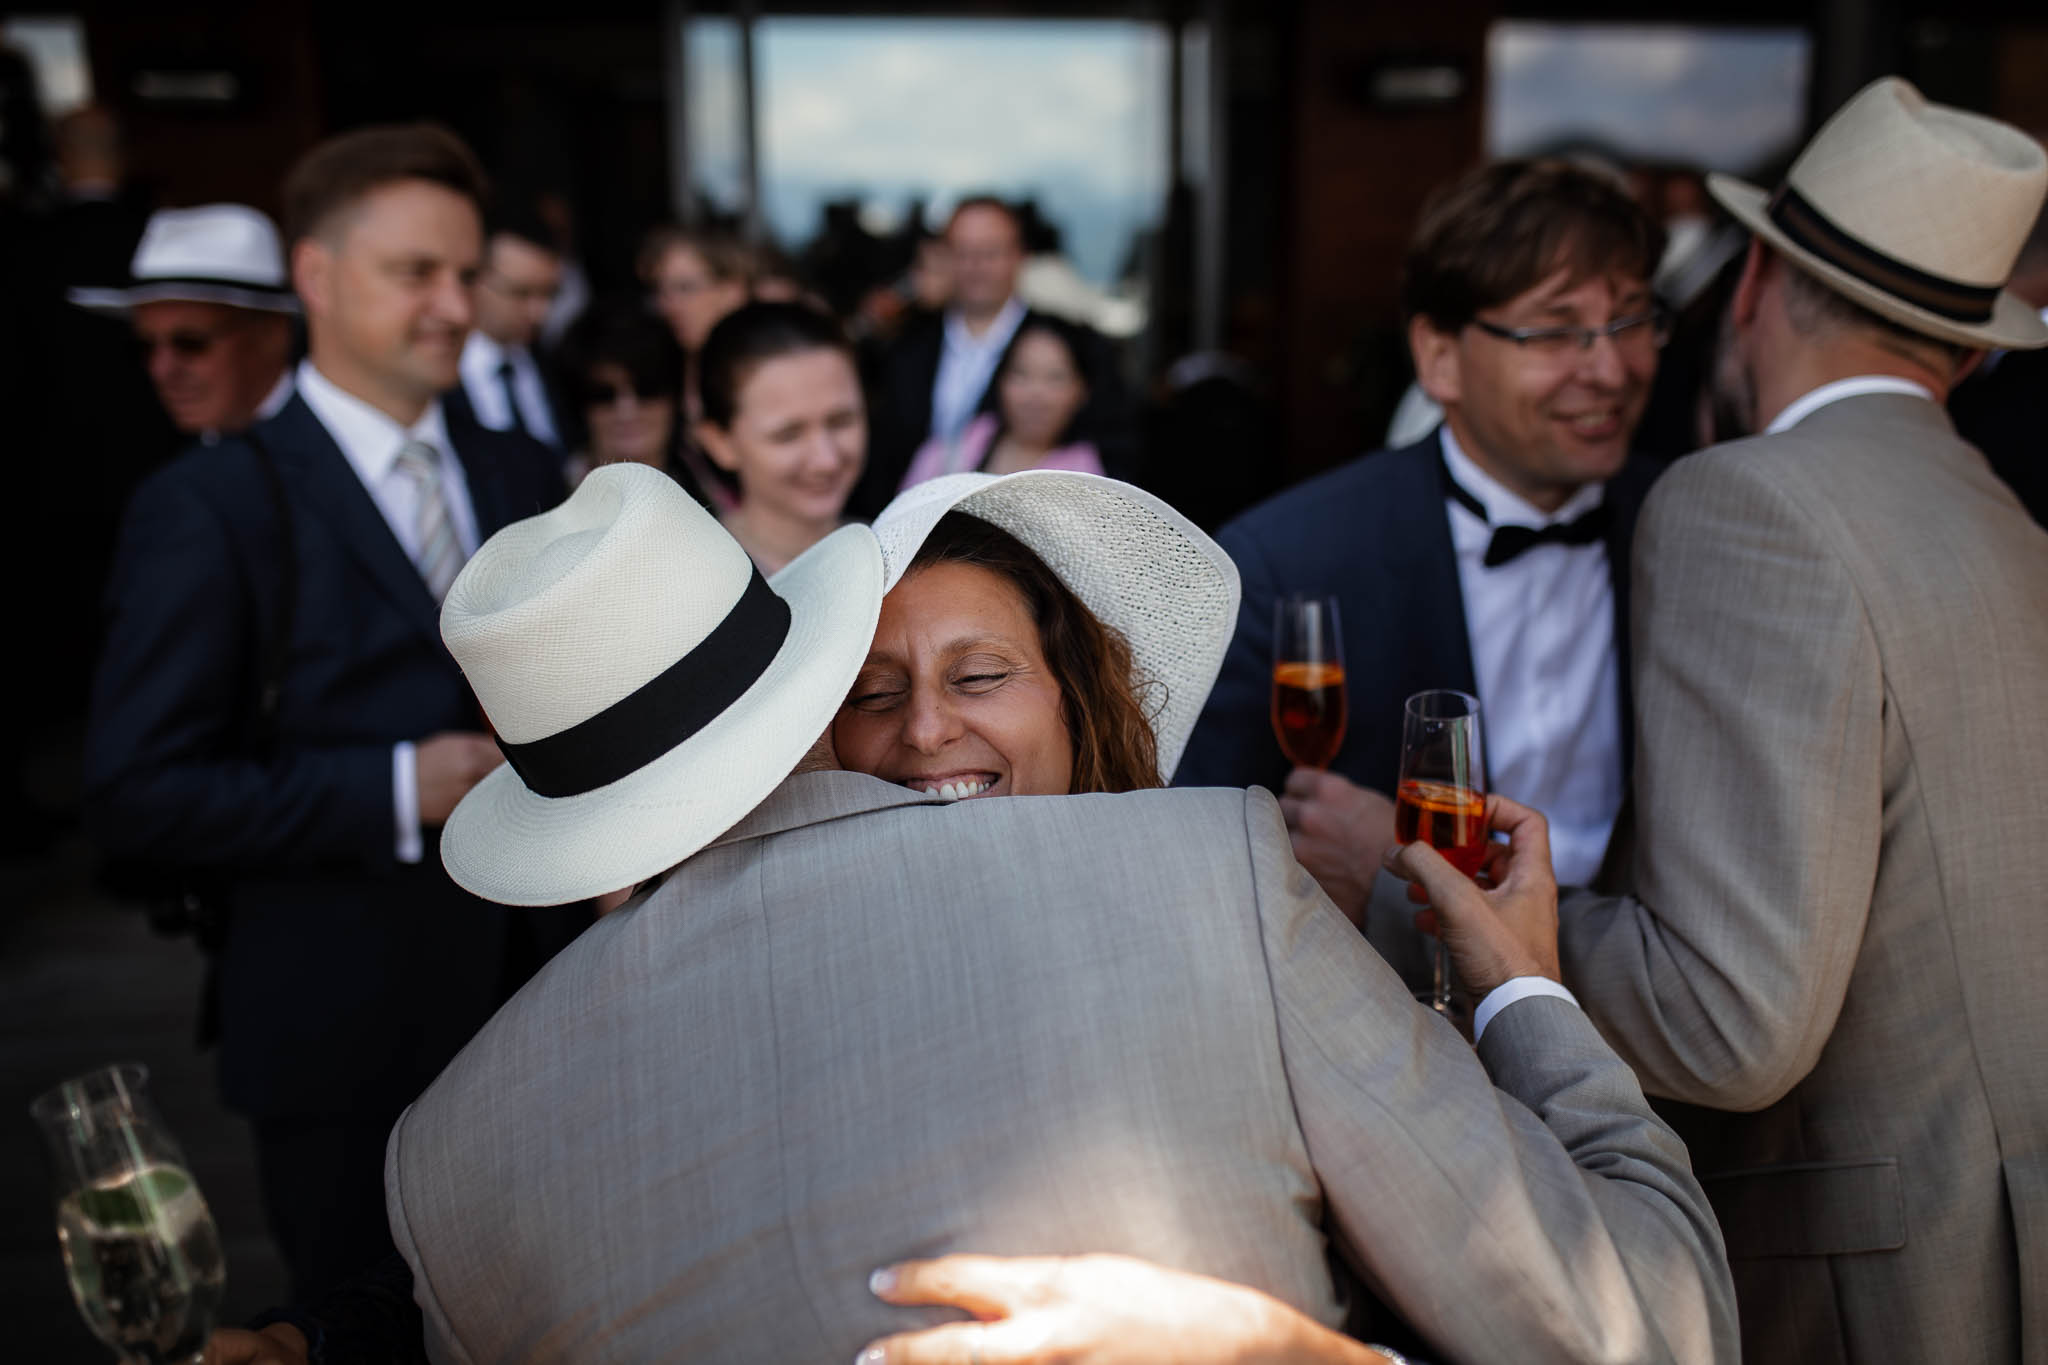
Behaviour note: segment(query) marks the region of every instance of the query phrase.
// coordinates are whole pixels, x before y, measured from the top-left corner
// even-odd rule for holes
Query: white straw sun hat
[[[876,541],[866,526],[841,528],[765,582],[735,540],[662,471],[624,462],[594,469],[562,506],[502,529],[477,551],[450,588],[440,616],[443,637],[473,688],[509,760],[469,791],[448,819],[441,841],[442,860],[455,881],[480,897],[511,905],[557,905],[628,887],[680,863],[740,820],[780,783],[826,729],[869,651],[883,594],[883,565]]]
[[[289,284],[279,232],[266,214],[246,205],[224,203],[159,211],[152,214],[139,241],[130,268],[131,283],[126,288],[76,288],[69,292],[70,301],[93,312],[123,315],[138,304],[173,300],[219,304],[252,310],[296,314],[300,305]]]
[[[1969,347],[2033,348],[2048,345],[2048,327],[2036,309],[2003,288],[2048,192],[2048,152],[2024,133],[1996,120],[1931,103],[1902,78],[1885,77],[1864,88],[1829,119],[1792,165],[1782,185],[1772,194],[1724,174],[1709,175],[1708,189],[1727,210],[1776,250],[1844,296],[1892,321],[1941,340]]]
[[[965,513],[997,526],[1030,548],[1099,620],[1119,631],[1130,645],[1138,683],[1152,685],[1148,700],[1162,779],[1170,779],[1211,688],[1237,624],[1240,586],[1236,567],[1218,544],[1167,504],[1134,486],[1100,476],[1067,471],[1034,470],[1003,476],[975,473],[948,475],[914,486],[895,499],[873,523],[886,568],[885,587],[894,588],[939,520],[950,511]]]

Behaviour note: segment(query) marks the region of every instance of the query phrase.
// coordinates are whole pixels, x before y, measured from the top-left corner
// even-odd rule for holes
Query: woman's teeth
[[[906,784],[928,796],[936,796],[945,801],[955,801],[978,795],[988,790],[992,783],[975,780],[962,780],[935,784],[913,782]]]

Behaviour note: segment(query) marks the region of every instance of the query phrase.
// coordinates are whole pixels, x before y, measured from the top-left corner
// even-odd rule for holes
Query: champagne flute
[[[1334,598],[1291,595],[1276,603],[1274,630],[1274,680],[1271,709],[1272,724],[1281,749],[1290,761],[1301,767],[1325,769],[1341,748],[1346,726],[1344,671],[1337,604]]]
[[[127,1062],[63,1082],[30,1105],[43,1134],[57,1192],[57,1231],[71,1289],[89,1328],[125,1361],[151,1365],[198,1365],[226,1282],[218,1230],[178,1147],[148,1099],[145,1067]]]
[[[1419,840],[1433,848],[1467,877],[1477,876],[1488,840],[1479,700],[1475,696],[1451,690],[1429,690],[1410,696],[1404,708],[1403,742],[1395,809],[1396,839],[1403,844]],[[1439,932],[1433,952],[1433,982],[1425,1002],[1442,1015],[1450,1011],[1450,968],[1447,944]]]

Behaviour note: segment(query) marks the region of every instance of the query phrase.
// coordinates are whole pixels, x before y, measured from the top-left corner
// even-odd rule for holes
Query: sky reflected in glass
[[[1804,129],[1811,42],[1802,30],[1572,24],[1502,21],[1490,30],[1486,151],[1495,156],[1528,155],[1564,144],[1595,143],[1634,160],[1676,163],[1749,175],[1795,149]]]
[[[811,239],[826,201],[856,199],[871,230],[888,230],[920,199],[939,215],[958,197],[981,190],[1034,199],[1063,235],[1065,250],[1083,276],[1106,285],[1119,275],[1135,233],[1158,222],[1166,187],[1168,38],[1162,26],[1122,21],[852,19],[775,16],[758,19],[755,31],[763,216],[776,239],[793,246]],[[721,191],[731,182],[738,137],[736,42],[692,23],[689,71],[694,181],[732,208]]]

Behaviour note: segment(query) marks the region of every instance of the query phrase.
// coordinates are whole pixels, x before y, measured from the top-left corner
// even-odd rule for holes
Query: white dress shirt
[[[441,490],[449,521],[466,560],[479,544],[478,528],[462,465],[450,443],[439,402],[431,403],[420,419],[407,428],[376,407],[332,384],[307,360],[300,363],[296,377],[299,394],[341,450],[409,560],[417,563],[419,548],[417,530],[419,488],[411,477],[397,469],[397,455],[407,443],[417,440],[431,445],[440,453]],[[403,741],[393,746],[392,785],[395,814],[396,856],[401,862],[418,863],[424,854],[419,818],[416,752],[413,742]]]
[[[528,348],[505,348],[480,330],[470,330],[459,363],[460,382],[481,426],[494,431],[513,430],[514,422],[500,368],[508,362],[513,366],[512,388],[526,432],[549,445],[560,448],[560,438],[539,368]]]
[[[1488,509],[1484,520],[1454,499],[1445,499],[1483,719],[1491,789],[1545,814],[1559,884],[1584,885],[1598,872],[1624,796],[1619,668],[1615,645],[1613,588],[1605,545],[1537,545],[1506,564],[1487,569],[1483,561],[1494,527],[1510,524],[1537,527],[1573,521],[1602,501],[1604,484],[1582,487],[1554,513],[1544,513],[1488,475],[1461,448],[1448,423],[1439,429],[1444,459],[1454,480]]]
[[[1931,402],[1935,401],[1933,393],[1923,385],[1897,376],[1864,375],[1831,382],[1808,392],[1785,407],[1764,431],[1767,435],[1781,433],[1821,408],[1846,398],[1882,393],[1918,397]]]
[[[970,334],[958,310],[947,310],[943,325],[943,344],[932,391],[932,419],[928,437],[955,442],[975,413],[1003,355],[1026,315],[1026,306],[1013,295],[979,337]]]

